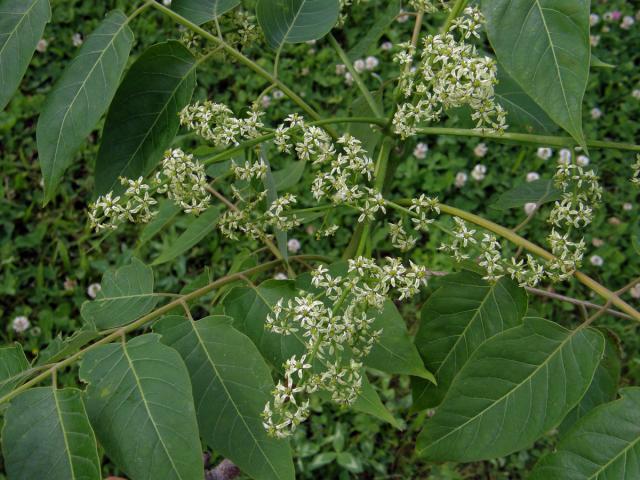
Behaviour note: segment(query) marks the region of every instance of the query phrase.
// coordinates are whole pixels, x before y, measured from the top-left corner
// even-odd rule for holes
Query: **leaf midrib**
[[[70,472],[73,480],[75,480],[76,476],[67,436],[65,425],[63,421],[62,414],[59,403],[57,392],[53,387],[51,393],[52,394],[54,401],[56,412],[64,442],[64,447],[67,458],[69,465]]]
[[[25,19],[30,16],[31,12],[35,7],[41,0],[35,0],[28,9],[23,12],[22,17],[16,24],[14,28],[9,32],[7,39],[0,50],[0,56],[3,54],[5,49],[15,33],[19,30],[18,29]]]

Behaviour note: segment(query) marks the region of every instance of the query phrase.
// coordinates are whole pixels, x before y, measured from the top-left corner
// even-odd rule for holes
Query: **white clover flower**
[[[366,69],[366,65],[365,60],[362,59],[358,59],[354,61],[353,66],[356,72],[360,73],[364,71]]]
[[[374,56],[368,56],[365,60],[365,65],[367,70],[371,71],[375,70],[378,66],[379,64],[379,60]]]
[[[532,182],[536,181],[540,179],[540,177],[539,173],[535,172],[528,172],[526,176],[526,181],[528,182]]]
[[[604,240],[601,239],[596,237],[597,238],[593,238],[591,243],[594,247],[598,248],[604,245],[605,244]]]
[[[279,100],[285,97],[284,93],[281,90],[277,89],[275,89],[272,94],[274,99]]]
[[[590,16],[590,26],[594,26],[598,24],[600,20],[600,18],[597,14],[593,13]]]
[[[599,267],[603,265],[604,263],[604,261],[602,257],[598,255],[592,255],[589,260],[592,265]]]
[[[102,290],[101,284],[99,283],[93,283],[88,286],[87,290],[87,294],[91,299],[95,299],[100,291]]]
[[[592,119],[596,120],[602,117],[603,113],[602,112],[599,108],[595,107],[592,110],[591,108],[590,114]]]
[[[636,299],[640,299],[640,282],[630,289],[630,294],[632,298]]]
[[[531,215],[537,208],[537,204],[534,202],[529,202],[524,204],[524,211],[526,215]]]
[[[409,15],[403,10],[401,10],[399,15],[396,18],[397,22],[400,23],[406,23],[409,19]]]
[[[598,45],[600,41],[600,35],[590,35],[590,45],[593,47],[599,46]]]
[[[172,3],[172,0],[162,0],[163,5],[167,7],[170,7]]]
[[[624,16],[624,17],[620,25],[621,29],[629,30],[631,27],[635,22],[634,18],[630,16]]]
[[[488,150],[488,148],[485,143],[481,143],[477,144],[473,151],[475,156],[482,158],[483,157],[487,154]]]
[[[297,253],[301,248],[301,244],[299,240],[294,238],[292,238],[288,240],[287,244],[287,248],[289,252],[293,253]]]
[[[336,70],[335,68],[336,74],[336,75],[341,76],[345,75],[346,71],[347,73],[346,66],[343,64],[336,64]]]
[[[348,86],[352,86],[354,82],[354,79],[351,73],[350,72],[346,72],[345,75],[345,84]]]
[[[271,97],[268,95],[263,95],[260,101],[262,108],[264,109],[268,108],[271,104]]]
[[[81,34],[79,33],[74,33],[72,37],[72,43],[74,47],[78,47],[82,45],[83,43],[83,38]]]
[[[572,154],[571,150],[567,149],[561,149],[559,152],[559,156],[558,163],[566,165],[571,163],[572,155]]]
[[[417,159],[425,159],[428,151],[428,145],[425,143],[419,142],[414,149],[413,154]]]
[[[482,164],[479,164],[475,165],[471,173],[472,178],[477,181],[481,181],[485,178],[487,170],[486,166]]]
[[[633,208],[633,204],[629,202],[625,202],[623,205],[623,210],[627,211],[631,211]]]
[[[13,319],[12,324],[12,329],[17,333],[22,333],[29,329],[30,325],[31,325],[29,319],[25,316],[18,316]]]
[[[639,99],[640,101],[640,89],[635,89],[632,91],[632,95],[635,99]]]
[[[288,280],[288,276],[284,273],[283,272],[279,272],[275,274],[273,278],[276,280]]]
[[[457,188],[462,188],[466,183],[468,179],[468,175],[464,172],[458,172],[455,177],[454,184]]]
[[[36,50],[41,53],[44,53],[47,49],[48,45],[48,41],[45,39],[40,39],[37,44],[36,46]]]
[[[549,159],[553,154],[553,150],[551,148],[545,147],[539,147],[537,150],[537,155],[540,159],[545,160]]]
[[[392,42],[388,41],[386,41],[381,44],[381,49],[384,51],[390,51],[393,49],[393,45]]]
[[[584,155],[578,155],[576,159],[576,164],[582,167],[588,166],[590,162],[590,158]]]

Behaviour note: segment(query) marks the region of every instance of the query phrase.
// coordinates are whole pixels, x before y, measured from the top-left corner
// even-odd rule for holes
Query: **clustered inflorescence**
[[[501,133],[506,129],[506,112],[495,100],[494,88],[497,83],[497,67],[494,60],[486,56],[480,56],[474,45],[464,42],[471,37],[479,37],[479,30],[484,20],[477,7],[467,7],[463,15],[455,20],[447,33],[424,36],[422,43],[422,51],[420,61],[416,68],[412,68],[417,49],[410,43],[401,44],[402,49],[394,56],[394,60],[403,68],[399,86],[402,94],[407,101],[399,106],[393,121],[394,132],[404,138],[415,135],[417,126],[420,122],[440,120],[445,110],[468,105],[472,111],[472,119],[476,121],[476,128],[488,129]],[[462,38],[456,40],[455,32]]]
[[[280,438],[290,435],[309,415],[309,395],[318,392],[327,392],[335,403],[346,406],[354,402],[361,391],[363,380],[363,360],[370,352],[381,333],[374,325],[376,313],[381,311],[389,296],[396,295],[400,301],[412,296],[427,283],[428,273],[425,267],[412,264],[407,267],[398,258],[388,258],[381,267],[371,258],[359,257],[348,261],[348,271],[344,275],[332,274],[327,268],[320,266],[311,273],[311,284],[317,290],[309,292],[301,292],[294,298],[287,301],[280,299],[267,319],[266,330],[283,335],[295,335],[304,342],[305,352],[299,356],[293,356],[284,363],[284,380],[278,383],[273,393],[273,399],[265,405],[263,413],[263,425],[271,435]]]

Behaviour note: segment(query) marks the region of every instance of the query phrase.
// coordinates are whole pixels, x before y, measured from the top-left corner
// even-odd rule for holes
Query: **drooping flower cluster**
[[[401,92],[408,101],[399,106],[393,121],[394,131],[403,138],[415,135],[417,126],[422,122],[438,121],[445,110],[468,105],[473,111],[472,116],[477,128],[488,129],[502,133],[506,128],[506,112],[495,100],[495,91],[497,68],[494,60],[488,57],[479,55],[475,47],[463,41],[473,36],[480,37],[478,32],[483,20],[482,15],[476,7],[467,7],[463,15],[454,21],[450,29],[446,34],[429,35],[423,38],[423,46],[420,62],[415,69],[405,68],[413,64],[416,51],[412,44],[403,44],[400,52],[395,55],[394,60],[404,69],[400,80]],[[463,39],[457,40],[454,33],[458,34]]]
[[[278,383],[273,393],[273,399],[265,405],[263,413],[263,426],[272,435],[281,439],[289,435],[309,416],[309,404],[308,395],[320,391],[327,392],[335,402],[341,405],[350,405],[355,401],[361,390],[363,379],[363,360],[370,352],[382,332],[374,327],[375,312],[381,310],[390,295],[394,294],[401,300],[413,296],[427,283],[428,273],[425,268],[412,263],[407,267],[397,258],[387,258],[385,265],[379,266],[372,259],[360,257],[349,260],[347,274],[331,274],[328,269],[321,266],[312,272],[312,284],[316,292],[301,292],[294,298],[287,301],[280,299],[274,306],[271,314],[267,317],[266,330],[283,335],[294,334],[303,339],[305,346],[304,354],[291,357],[284,364],[284,380]]]
[[[210,196],[206,190],[207,183],[204,166],[178,148],[166,151],[161,168],[154,177],[151,185],[145,183],[142,176],[136,180],[120,177],[121,184],[127,188],[121,196],[110,192],[97,198],[89,207],[89,214],[90,226],[98,232],[106,230],[116,230],[121,223],[127,221],[134,223],[148,223],[157,212],[151,208],[158,203],[153,194],[164,194],[182,209],[185,213],[197,215],[205,210],[209,206]]]

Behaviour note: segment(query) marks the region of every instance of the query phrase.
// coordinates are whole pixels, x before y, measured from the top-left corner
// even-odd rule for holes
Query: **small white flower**
[[[349,86],[353,85],[354,81],[352,74],[350,72],[346,72],[345,75],[345,83]]]
[[[406,23],[409,19],[409,15],[403,10],[401,10],[400,14],[396,17],[397,22],[402,23]]]
[[[592,119],[596,120],[602,117],[603,113],[602,112],[599,108],[595,107],[590,111],[590,112]]]
[[[384,51],[389,51],[393,49],[393,45],[390,41],[386,41],[381,44],[381,49]]]
[[[528,182],[532,182],[536,181],[540,179],[540,175],[536,172],[528,172],[526,176],[526,181]]]
[[[630,29],[630,28],[635,22],[634,18],[630,16],[624,16],[624,17],[620,25],[621,28],[626,30]]]
[[[379,63],[379,60],[374,56],[368,56],[365,61],[366,69],[370,71],[374,70],[378,67]]]
[[[72,43],[74,47],[78,47],[82,45],[83,43],[83,38],[81,34],[79,33],[74,33],[72,37]]]
[[[552,156],[553,152],[554,151],[550,148],[546,147],[541,147],[537,149],[537,156],[543,160],[547,160],[548,159]]]
[[[529,202],[524,205],[524,210],[527,215],[531,215],[537,208],[537,204],[534,202]]]
[[[277,89],[273,91],[273,98],[277,100],[284,98],[284,94],[281,90]]]
[[[639,99],[640,101],[640,89],[635,89],[632,91],[632,95],[635,99]]]
[[[561,164],[567,165],[567,164],[571,163],[572,154],[571,150],[567,149],[561,149],[559,153],[559,158],[558,163]]]
[[[413,154],[417,159],[425,159],[428,151],[428,145],[424,143],[421,142],[416,145]]]
[[[46,51],[48,46],[48,41],[44,39],[40,39],[37,44],[36,49],[38,52],[42,53]]]
[[[590,16],[590,25],[593,26],[594,26],[599,23],[600,19],[600,17],[596,14],[592,13]]]
[[[468,175],[464,172],[458,172],[456,175],[454,185],[458,188],[462,188],[466,183],[468,179]]]
[[[598,35],[590,35],[590,43],[592,47],[596,47],[599,43],[600,39],[600,36]]]
[[[640,282],[630,289],[630,295],[635,299],[640,299]]]
[[[485,178],[487,170],[486,166],[481,164],[477,164],[473,169],[471,173],[471,176],[477,181],[481,181]]]
[[[599,238],[593,238],[592,241],[592,245],[597,248],[602,246],[605,244],[604,240],[603,240]]]
[[[265,109],[269,107],[271,103],[271,97],[267,95],[265,95],[261,98],[261,102],[260,102],[263,109]]]
[[[297,253],[300,249],[301,248],[301,244],[299,240],[294,238],[292,238],[288,240],[287,245],[288,251],[292,253]]]
[[[589,165],[590,161],[589,157],[588,157],[584,155],[579,155],[576,159],[576,164],[583,167]]]
[[[18,316],[14,318],[12,322],[12,326],[13,330],[17,333],[21,333],[25,331],[30,327],[30,323],[29,319],[25,316]]]
[[[474,154],[478,157],[482,158],[483,157],[487,154],[488,150],[488,148],[485,143],[479,143],[474,149]]]
[[[284,273],[283,272],[279,272],[275,274],[273,278],[276,280],[288,280],[288,276]]]
[[[343,64],[336,64],[336,75],[340,76],[345,75],[346,71],[346,66]]]
[[[595,266],[599,267],[603,265],[604,264],[604,260],[598,255],[592,255],[590,258],[590,263]]]
[[[87,294],[90,298],[95,299],[102,288],[100,283],[93,283],[88,286],[87,290]]]
[[[629,202],[627,202],[623,204],[623,210],[628,211],[632,210],[633,208],[633,204]]]
[[[163,5],[168,7],[171,6],[172,2],[172,0],[162,0]]]
[[[353,68],[359,73],[363,72],[366,68],[366,64],[364,60],[362,59],[358,59],[354,61]]]

